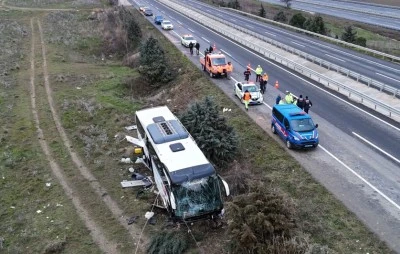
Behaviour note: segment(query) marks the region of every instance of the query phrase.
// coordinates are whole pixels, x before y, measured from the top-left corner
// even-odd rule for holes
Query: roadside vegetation
[[[390,253],[389,249],[331,194],[314,180],[286,151],[259,127],[221,91],[169,41],[134,9],[124,8],[111,8],[94,11],[35,13],[16,11],[0,12],[0,42],[4,47],[0,48],[0,120],[2,128],[0,135],[0,251],[11,253],[101,253],[76,210],[53,175],[38,142],[32,114],[29,88],[31,40],[35,32],[35,57],[37,92],[36,97],[41,126],[56,161],[61,165],[68,181],[101,231],[115,244],[119,253],[132,253],[138,246],[140,231],[145,229],[140,246],[149,253],[181,252],[202,253]],[[120,158],[132,156],[132,147],[123,139],[125,135],[135,136],[135,132],[123,128],[133,124],[135,110],[156,105],[166,105],[181,118],[220,173],[230,185],[232,196],[226,200],[226,216],[220,228],[206,221],[179,227],[165,223],[168,216],[161,210],[156,210],[155,225],[147,224],[143,214],[151,209],[156,195],[149,191],[138,196],[137,189],[121,189],[120,181],[131,179],[129,167],[144,174],[150,173],[136,164],[123,164]],[[53,91],[55,106],[60,116],[62,125],[71,141],[72,146],[104,191],[102,198],[98,196],[73,162],[53,121],[43,84],[43,68],[37,28],[30,30],[30,19],[33,15],[42,23],[47,53],[49,81]],[[122,225],[103,201],[104,196],[111,198],[122,211],[127,223]],[[191,124],[195,117],[204,124],[198,126]],[[222,144],[220,131],[226,139]],[[223,108],[232,109],[223,113]]]
[[[275,5],[255,0],[203,0],[206,2],[223,7],[227,7],[239,10],[256,15],[261,17],[291,25],[314,32],[329,36],[338,39],[348,38],[344,35],[350,26],[356,34],[356,39],[348,41],[349,42],[394,55],[400,55],[400,32],[398,31],[348,20],[322,14],[314,14],[288,8],[283,6]]]

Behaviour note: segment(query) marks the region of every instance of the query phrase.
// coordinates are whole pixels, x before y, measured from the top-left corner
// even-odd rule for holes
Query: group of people
[[[288,91],[286,91],[286,94],[284,98],[281,97],[281,95],[278,95],[276,99],[276,104],[296,104],[296,105],[307,113],[309,112],[309,110],[312,106],[313,105],[310,99],[309,99],[307,95],[304,99],[302,95],[301,96],[300,94],[298,98],[296,98]]]
[[[199,55],[200,44],[201,43],[197,42],[195,44],[192,42],[190,42],[189,45],[190,54],[193,55],[193,48],[197,49],[196,50],[196,54]]]

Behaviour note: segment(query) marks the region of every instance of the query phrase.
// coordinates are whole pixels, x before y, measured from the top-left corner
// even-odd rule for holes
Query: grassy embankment
[[[388,249],[351,213],[324,188],[314,181],[310,175],[271,138],[259,127],[247,128],[254,125],[249,117],[232,102],[200,71],[192,64],[164,37],[142,18],[137,18],[146,35],[152,34],[160,40],[172,62],[176,62],[180,73],[177,79],[164,87],[165,93],[159,97],[159,91],[154,91],[148,96],[144,96],[135,70],[123,67],[118,59],[111,58],[101,61],[99,44],[102,35],[93,28],[94,33],[86,33],[88,28],[100,25],[87,23],[87,13],[74,13],[63,15],[57,14],[41,16],[47,44],[50,81],[53,88],[58,111],[74,147],[79,153],[90,170],[127,215],[139,215],[138,227],[144,226],[143,215],[155,198],[150,193],[136,201],[134,191],[121,189],[119,182],[130,177],[126,166],[118,163],[128,145],[121,137],[123,133],[134,135],[124,131],[123,127],[132,124],[134,111],[144,106],[166,104],[178,111],[184,109],[188,103],[208,95],[217,96],[220,104],[233,109],[227,117],[239,135],[241,153],[238,158],[238,166],[254,179],[262,179],[266,185],[282,189],[296,205],[296,221],[300,230],[309,235],[312,242],[326,245],[340,253],[389,253]],[[29,95],[29,37],[21,36],[21,40],[13,45],[23,56],[17,53],[12,57],[20,64],[20,69],[11,73],[12,87],[2,88],[0,102],[2,118],[1,147],[1,215],[0,236],[5,239],[3,246],[12,252],[23,253],[27,248],[34,248],[30,252],[41,252],[49,243],[64,244],[66,253],[97,253],[98,251],[83,224],[76,215],[73,207],[52,175],[37,143],[35,129],[32,123]],[[43,89],[38,87],[38,96],[42,125],[48,135],[47,139],[56,158],[67,172],[68,179],[74,183],[78,195],[82,197],[93,217],[107,234],[121,244],[120,249],[122,253],[131,253],[133,246],[124,229],[120,226],[96,197],[71,162],[57,134],[48,111]],[[223,243],[228,238],[224,233],[225,228],[211,230],[203,225],[195,225],[193,229],[196,238],[209,253],[220,253],[227,249]],[[15,20],[29,32],[29,16],[20,12],[8,12],[8,19]],[[163,223],[164,216],[159,213],[156,227],[147,226],[147,234],[156,231]],[[59,24],[71,24],[71,20],[84,26],[66,26],[60,29]],[[251,156],[247,151],[247,147],[253,147]],[[222,174],[229,175],[231,170],[225,170]],[[52,183],[50,188],[46,187],[47,181]],[[40,209],[44,212],[40,214],[35,213]],[[37,67],[41,66],[38,58]],[[72,38],[67,34],[75,34]]]

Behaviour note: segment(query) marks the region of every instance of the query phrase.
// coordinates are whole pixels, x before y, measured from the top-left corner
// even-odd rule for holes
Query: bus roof
[[[161,106],[142,110],[136,112],[136,115],[146,131],[147,135],[151,136],[151,142],[160,160],[166,167],[169,173],[175,172],[176,176],[180,174],[174,171],[184,170],[186,180],[194,179],[201,175],[207,174],[209,175],[214,173],[215,171],[194,140],[183,126],[175,115],[165,106]]]

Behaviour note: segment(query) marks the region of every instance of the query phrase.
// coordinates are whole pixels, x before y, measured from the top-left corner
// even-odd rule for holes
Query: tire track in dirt
[[[65,147],[70,155],[73,162],[76,166],[84,178],[89,181],[89,183],[92,188],[98,196],[106,205],[113,215],[115,219],[117,219],[122,226],[127,229],[130,234],[134,240],[138,239],[141,231],[137,228],[132,225],[127,225],[127,223],[123,212],[115,201],[109,196],[107,191],[99,182],[95,177],[85,165],[78,155],[73,149],[73,146],[66,133],[61,123],[60,118],[56,110],[54,100],[53,102],[52,90],[50,86],[48,71],[47,66],[45,43],[44,43],[42,26],[39,20],[37,20],[42,50],[43,64],[43,68],[44,84],[47,95],[47,98],[54,122]],[[148,240],[142,236],[141,242],[147,242]],[[138,241],[136,244],[141,245]]]
[[[31,92],[30,92],[32,112],[34,119],[35,125],[40,146],[49,162],[50,167],[53,173],[56,177],[64,190],[64,191],[75,207],[79,216],[85,224],[86,227],[90,230],[90,234],[97,245],[104,253],[117,253],[117,244],[108,240],[105,236],[100,227],[92,220],[88,211],[83,206],[78,196],[67,182],[63,171],[54,159],[54,158],[44,137],[43,131],[40,127],[40,123],[38,113],[36,106],[35,76],[35,36],[33,18],[30,21],[31,25],[32,37],[30,62],[31,66],[30,75],[30,86]]]

